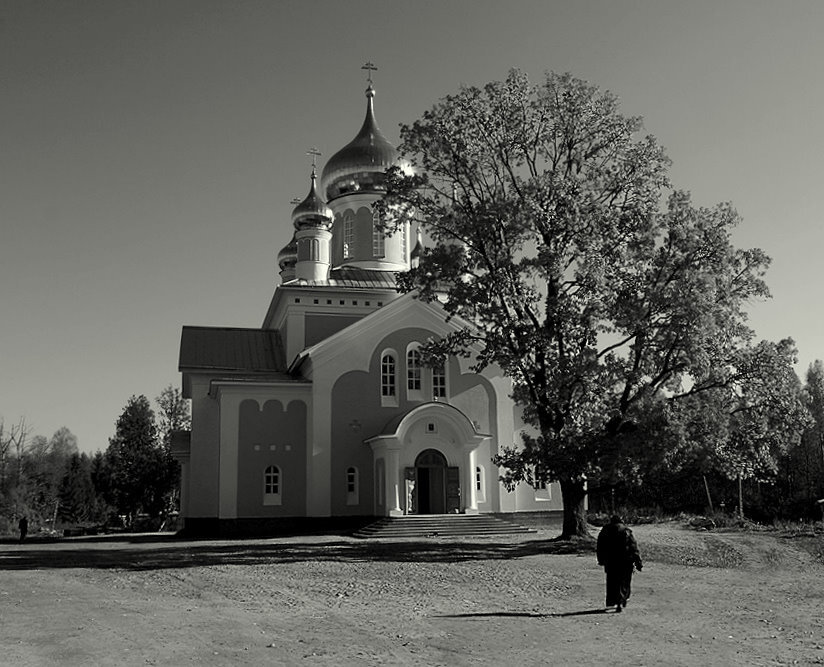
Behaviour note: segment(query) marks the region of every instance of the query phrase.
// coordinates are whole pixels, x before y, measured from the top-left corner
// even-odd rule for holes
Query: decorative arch
[[[459,441],[473,449],[491,436],[487,434],[479,433],[472,422],[462,411],[451,405],[441,402],[427,402],[416,407],[389,422],[380,434],[364,441],[374,449],[382,447],[400,447],[411,429],[428,415],[449,425],[454,431]]]
[[[385,476],[384,513],[390,516],[414,513],[430,514],[460,512],[477,513],[474,482],[476,449],[492,435],[478,432],[471,420],[459,409],[443,402],[429,402],[418,406],[389,422],[381,433],[363,441],[372,448],[377,471],[378,462],[385,462]]]

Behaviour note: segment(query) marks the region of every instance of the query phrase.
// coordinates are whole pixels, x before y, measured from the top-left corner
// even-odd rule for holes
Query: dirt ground
[[[364,541],[338,536],[222,541],[181,541],[167,535],[81,538],[49,543],[0,543],[0,664],[27,667],[38,665],[584,665],[824,665],[824,567],[799,540],[777,533],[698,532],[675,523],[634,527],[645,562],[644,572],[635,574],[631,601],[624,613],[605,612],[603,577],[591,550],[580,553],[552,541],[555,530],[519,537],[378,541]]]

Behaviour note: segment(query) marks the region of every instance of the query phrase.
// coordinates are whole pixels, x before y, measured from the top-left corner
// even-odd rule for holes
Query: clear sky
[[[568,71],[620,96],[625,114],[640,114],[673,159],[672,178],[702,206],[731,200],[745,220],[735,236],[740,247],[762,247],[774,259],[768,278],[774,299],[751,305],[751,323],[761,339],[795,338],[799,348],[799,374],[824,353],[821,301],[821,160],[824,155],[824,2],[733,0],[538,1],[508,0],[362,1],[0,0],[0,415],[9,423],[24,417],[36,433],[48,436],[64,425],[77,435],[82,451],[103,450],[130,395],[156,397],[167,384],[181,385],[176,363],[182,325],[260,326],[276,283],[276,255],[291,237],[290,200],[308,193],[310,164],[304,152],[315,145],[324,153],[321,163],[355,136],[364,116],[365,61],[375,62],[376,116],[385,135],[396,143],[399,123],[411,123],[438,99],[461,86],[503,78],[511,67],[521,68],[537,80],[545,70]]]

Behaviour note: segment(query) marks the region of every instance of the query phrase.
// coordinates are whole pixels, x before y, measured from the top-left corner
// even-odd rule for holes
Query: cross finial
[[[316,177],[316,165],[317,157],[322,154],[317,148],[313,147],[306,152],[306,154],[312,156],[312,179],[314,180]]]
[[[316,162],[317,158],[323,154],[315,147],[311,147],[305,154],[312,156],[312,162],[313,170],[316,166]]]
[[[372,78],[372,72],[379,70],[371,61],[364,64],[361,68],[363,70],[367,70],[368,74],[367,75],[368,82],[371,87],[372,83],[373,83]]]

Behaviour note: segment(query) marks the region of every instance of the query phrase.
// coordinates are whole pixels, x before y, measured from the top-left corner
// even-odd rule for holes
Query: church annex
[[[510,380],[490,367],[480,374],[469,371],[469,361],[452,357],[440,368],[423,367],[418,349],[430,337],[441,337],[453,328],[437,305],[425,303],[395,290],[395,273],[408,269],[421,245],[413,243],[410,225],[391,235],[383,234],[373,204],[382,197],[384,171],[397,161],[397,152],[377,127],[374,112],[374,89],[369,80],[365,120],[356,137],[327,161],[319,182],[313,166],[309,195],[293,209],[294,237],[278,254],[279,280],[260,329],[183,326],[179,360],[184,396],[192,400],[192,431],[177,434],[172,449],[181,466],[181,513],[186,531],[201,533],[265,532],[283,525],[318,520],[343,522],[412,514],[536,512],[562,509],[560,490],[555,483],[539,489],[522,483],[511,493],[498,482],[499,471],[490,460],[500,447],[520,442],[520,411],[509,398]]]

